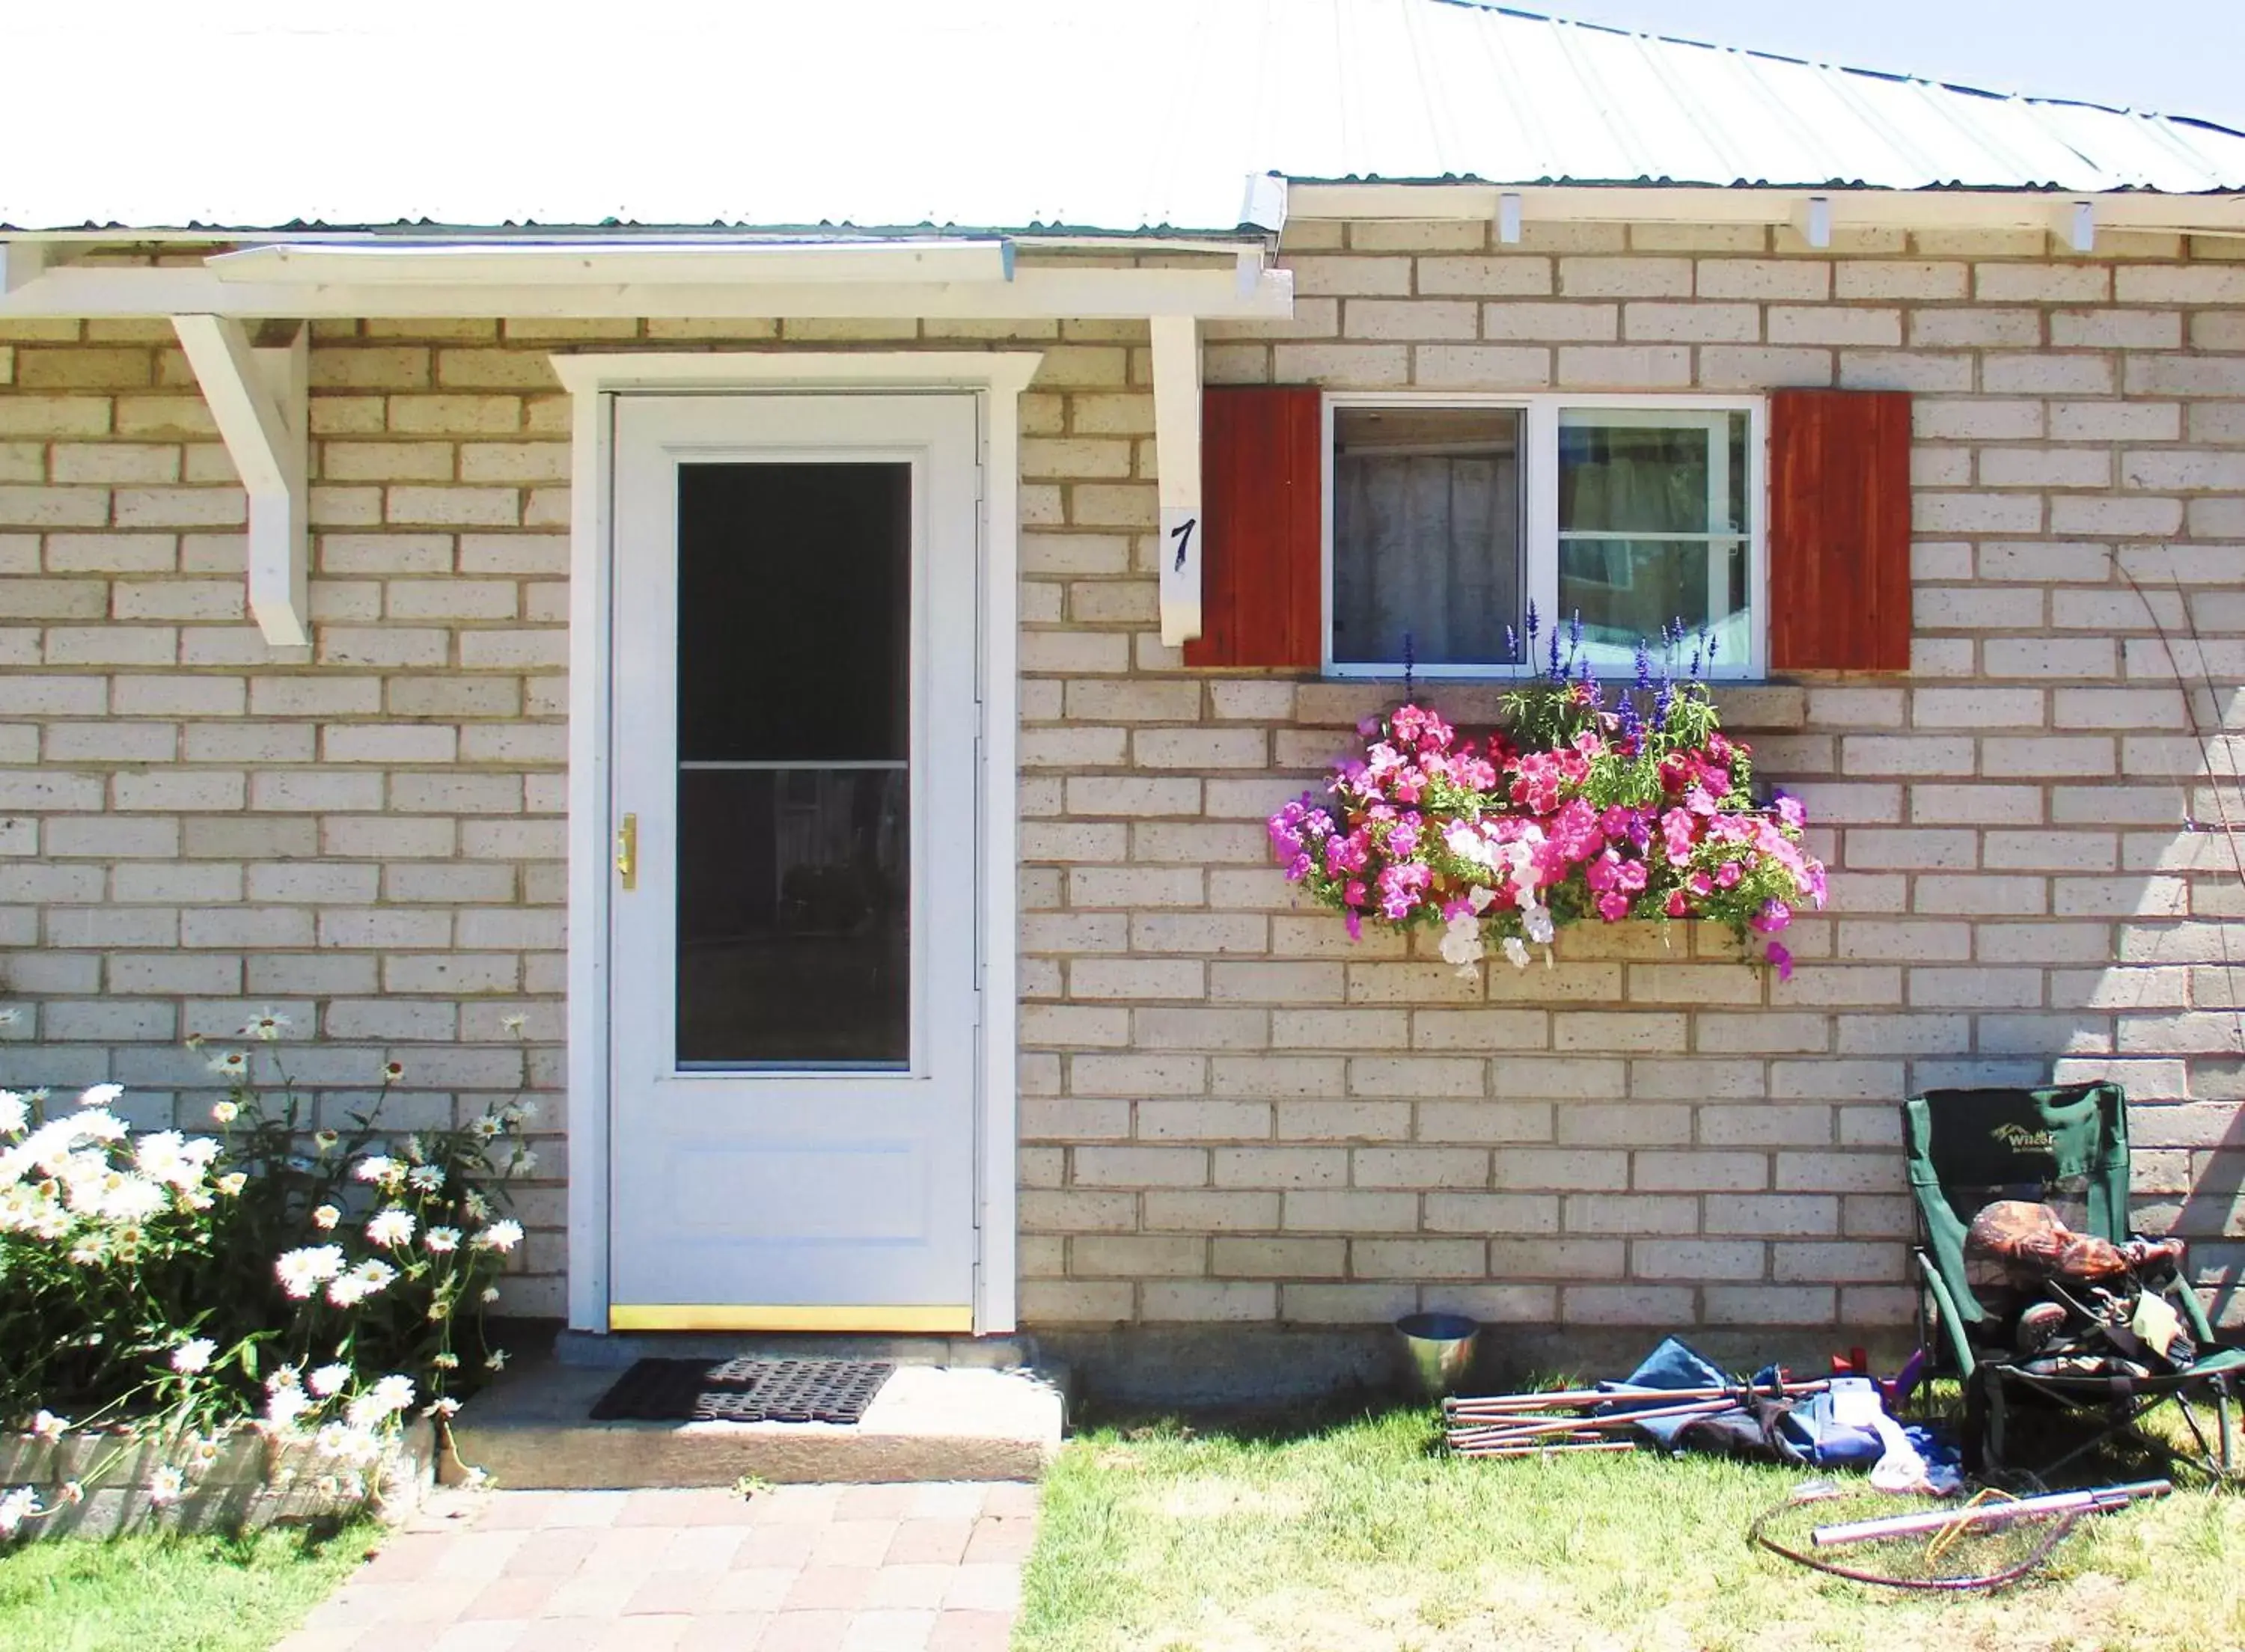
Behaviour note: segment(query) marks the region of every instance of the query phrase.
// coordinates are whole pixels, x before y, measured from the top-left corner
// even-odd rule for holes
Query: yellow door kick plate
[[[910,1305],[612,1304],[608,1313],[611,1331],[808,1331],[826,1332],[972,1333],[972,1306]]]

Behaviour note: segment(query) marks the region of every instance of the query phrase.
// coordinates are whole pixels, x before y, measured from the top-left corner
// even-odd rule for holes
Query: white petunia
[[[1470,911],[1462,911],[1447,922],[1440,944],[1441,957],[1455,966],[1461,978],[1473,978],[1484,953],[1479,918]]]
[[[197,1337],[183,1343],[173,1349],[170,1357],[170,1364],[174,1371],[183,1374],[196,1374],[207,1370],[216,1347],[214,1340],[206,1337]]]
[[[1517,969],[1524,969],[1529,962],[1529,956],[1527,945],[1519,936],[1506,936],[1502,942],[1502,949],[1506,958]]]
[[[106,1107],[124,1094],[125,1086],[112,1081],[93,1085],[80,1093],[77,1104],[82,1107]]]
[[[31,1432],[37,1438],[49,1442],[58,1441],[71,1426],[69,1419],[59,1417],[49,1411],[42,1409],[35,1415],[31,1425]]]
[[[339,1247],[329,1245],[296,1249],[282,1255],[276,1263],[276,1271],[287,1295],[296,1299],[311,1297],[321,1283],[336,1278],[343,1268],[343,1254]]]
[[[379,1212],[367,1222],[364,1230],[365,1238],[370,1242],[388,1248],[395,1248],[410,1242],[417,1227],[415,1215],[401,1208],[390,1207]]]
[[[423,1236],[423,1243],[429,1251],[435,1254],[446,1254],[458,1249],[461,1236],[458,1229],[435,1225],[426,1229]]]
[[[512,1251],[520,1242],[523,1236],[523,1230],[519,1223],[510,1218],[494,1222],[477,1234],[472,1242],[477,1248],[491,1249],[504,1253]]]
[[[322,1398],[331,1397],[349,1382],[354,1375],[351,1366],[338,1363],[315,1368],[304,1380],[313,1393]]]

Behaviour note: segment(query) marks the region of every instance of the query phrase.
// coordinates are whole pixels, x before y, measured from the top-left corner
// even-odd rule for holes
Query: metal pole
[[[2099,1512],[2120,1507],[2137,1499],[2161,1496],[2174,1489],[2170,1480],[2157,1479],[2088,1490],[2049,1494],[2006,1502],[1997,1502],[1815,1527],[1810,1535],[1816,1547],[1831,1547],[1879,1539],[1938,1532],[1952,1527],[1991,1526],[2045,1515]]]

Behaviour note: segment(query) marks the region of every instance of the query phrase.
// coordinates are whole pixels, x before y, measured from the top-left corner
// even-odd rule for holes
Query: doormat
[[[593,1420],[857,1423],[894,1370],[892,1363],[844,1359],[751,1358],[716,1361],[650,1357],[637,1361],[594,1403],[590,1414]]]

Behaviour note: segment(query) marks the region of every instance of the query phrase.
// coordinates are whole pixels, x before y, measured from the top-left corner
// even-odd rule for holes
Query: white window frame
[[[1396,679],[1405,674],[1402,661],[1336,663],[1332,646],[1334,553],[1334,423],[1337,410],[1349,407],[1519,410],[1522,414],[1523,580],[1547,623],[1555,619],[1558,582],[1558,426],[1562,409],[1638,412],[1648,416],[1746,412],[1747,435],[1749,657],[1743,661],[1723,661],[1703,674],[1711,680],[1753,680],[1766,676],[1767,655],[1767,397],[1753,395],[1502,393],[1389,390],[1326,392],[1322,399],[1321,670],[1329,678],[1366,680]],[[1516,664],[1413,664],[1412,675],[1428,680],[1509,680],[1534,675],[1540,667],[1525,659]]]

